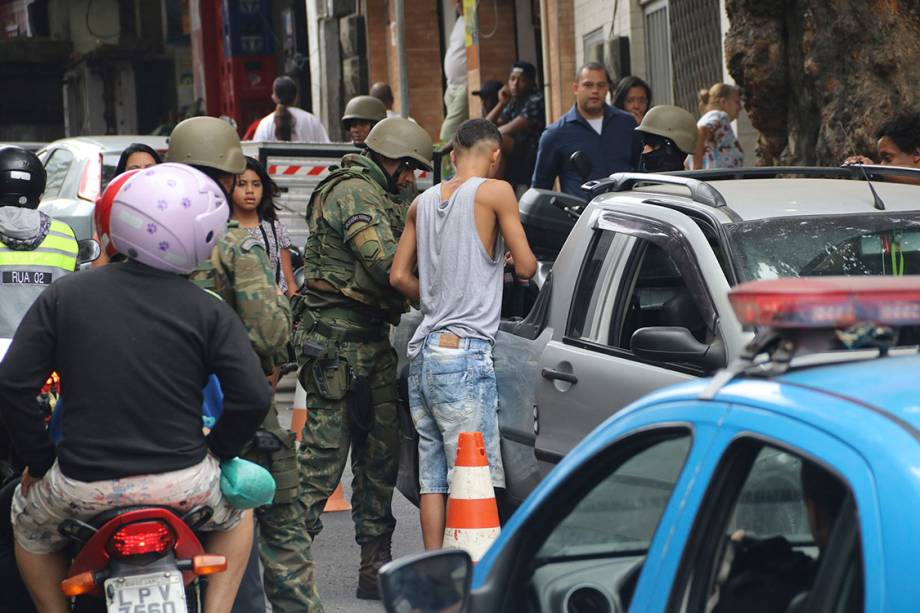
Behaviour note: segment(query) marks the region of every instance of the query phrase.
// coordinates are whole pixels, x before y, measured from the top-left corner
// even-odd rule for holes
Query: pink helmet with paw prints
[[[109,234],[118,252],[151,267],[178,274],[188,274],[195,270],[200,262],[207,258],[220,237],[224,234],[229,216],[229,209],[222,188],[203,173],[185,164],[165,163],[135,173],[119,190],[111,209]]]

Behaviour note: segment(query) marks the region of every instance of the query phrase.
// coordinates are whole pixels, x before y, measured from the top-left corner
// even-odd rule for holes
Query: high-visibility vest
[[[49,231],[42,242],[32,250],[21,250],[11,249],[0,240],[0,338],[11,338],[23,316],[35,300],[53,281],[74,271],[77,265],[78,245],[73,231],[66,223],[56,220],[51,220]]]

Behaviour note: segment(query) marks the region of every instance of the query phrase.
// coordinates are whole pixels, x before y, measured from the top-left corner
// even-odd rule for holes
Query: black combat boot
[[[357,599],[374,600],[379,600],[380,596],[377,581],[379,569],[385,564],[392,560],[391,551],[391,542],[392,534],[386,534],[377,537],[369,542],[361,545],[361,560],[358,578],[358,586],[356,590]]]

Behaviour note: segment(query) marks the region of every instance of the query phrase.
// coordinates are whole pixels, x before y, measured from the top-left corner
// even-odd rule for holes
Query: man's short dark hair
[[[496,125],[487,119],[479,118],[464,121],[459,127],[452,141],[454,148],[457,152],[469,150],[478,144],[483,141],[491,141],[500,146],[502,141],[502,137]]]
[[[593,71],[600,71],[604,72],[607,81],[609,85],[612,85],[612,80],[609,72],[606,66],[596,61],[592,61],[584,64],[576,71],[576,83],[578,83],[583,72],[588,70]]]
[[[535,66],[529,62],[525,61],[516,61],[512,66],[512,72],[515,70],[521,70],[523,74],[527,77],[532,84],[536,84],[537,79],[537,75]]]
[[[876,140],[886,137],[890,138],[901,151],[908,154],[916,151],[920,146],[920,113],[913,111],[905,111],[882,123],[876,131]]]

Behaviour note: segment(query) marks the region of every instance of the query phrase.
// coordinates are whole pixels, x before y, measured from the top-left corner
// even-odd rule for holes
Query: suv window
[[[537,554],[537,558],[554,558],[589,555],[598,556],[635,555],[648,549],[658,523],[666,507],[689,452],[691,440],[689,432],[683,431],[671,438],[646,446],[617,465],[576,502],[575,506],[551,532]]]
[[[45,168],[47,175],[44,197],[51,198],[59,196],[61,191],[62,186],[74,159],[73,155],[69,150],[62,148],[58,148],[53,151],[45,164]]]
[[[623,296],[623,313],[619,319],[621,323],[618,332],[613,339],[617,347],[630,351],[632,334],[642,327],[675,326],[687,328],[700,342],[707,342],[707,327],[694,298],[675,262],[665,250],[650,241],[640,240],[637,245],[636,255],[640,259],[634,276],[625,280],[621,292]]]
[[[662,326],[687,328],[700,343],[710,343],[715,340],[706,323],[698,303],[700,296],[693,292],[686,282],[686,265],[683,273],[668,251],[650,240],[602,228],[596,231],[580,274],[572,299],[567,338],[591,343],[630,352],[633,333],[640,328]]]
[[[568,337],[607,345],[609,336],[611,319],[614,309],[618,276],[622,274],[623,266],[621,262],[628,250],[622,247],[635,240],[630,237],[610,231],[597,230],[581,271],[572,302],[568,331]]]
[[[804,610],[827,551],[832,547],[832,539],[844,538],[833,530],[839,518],[842,525],[853,523],[852,496],[846,484],[826,468],[797,454],[748,439],[732,445],[723,460],[712,485],[707,495],[709,506],[697,517],[691,542],[700,544],[685,554],[680,578],[675,584],[675,595],[681,611],[724,613],[730,611],[773,611]],[[845,592],[841,600],[852,603],[852,594],[861,593],[861,574],[853,570],[847,584],[836,588]]]

